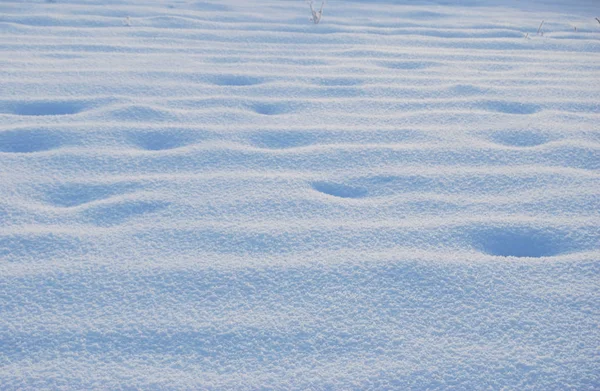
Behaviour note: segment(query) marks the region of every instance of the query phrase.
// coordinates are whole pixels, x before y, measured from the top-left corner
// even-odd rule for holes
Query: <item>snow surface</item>
[[[600,30],[598,0],[328,1],[320,25],[311,23],[308,5],[302,1],[74,0],[0,1],[0,390],[84,389],[205,389],[600,390]]]

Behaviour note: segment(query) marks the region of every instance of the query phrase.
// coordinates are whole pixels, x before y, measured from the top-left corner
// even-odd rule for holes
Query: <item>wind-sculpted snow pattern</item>
[[[599,9],[596,0],[328,1],[318,24],[312,23],[309,5],[300,0],[156,0],[1,0],[0,5],[0,390],[363,390],[599,390],[600,384],[600,41]]]

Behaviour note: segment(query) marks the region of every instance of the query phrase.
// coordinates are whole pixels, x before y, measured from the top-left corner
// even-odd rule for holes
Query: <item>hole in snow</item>
[[[12,112],[17,115],[26,116],[45,116],[68,115],[79,113],[84,108],[80,103],[72,102],[63,102],[41,101],[39,102],[22,102],[15,105]]]
[[[86,209],[85,215],[90,218],[95,225],[105,227],[113,226],[122,224],[136,217],[140,217],[144,215],[153,213],[167,208],[169,204],[165,202],[155,201],[129,201],[122,201],[107,205],[100,205],[87,210]]]
[[[382,67],[393,69],[408,70],[413,70],[424,69],[432,67],[439,64],[433,62],[413,61],[386,61],[378,63]]]
[[[249,86],[264,83],[263,79],[257,77],[238,75],[217,75],[209,79],[213,84],[221,86]]]
[[[0,132],[0,152],[17,153],[27,153],[45,151],[55,149],[61,146],[62,141],[60,136],[53,132],[42,130],[13,130],[9,131]]]
[[[138,147],[145,150],[152,151],[168,150],[186,146],[202,138],[201,135],[197,134],[184,133],[183,131],[165,130],[156,131],[138,132],[129,134],[129,138],[132,143]]]
[[[70,183],[49,188],[46,194],[47,200],[54,205],[62,207],[72,207],[107,198],[117,195],[124,194],[133,190],[138,187],[136,185],[119,183],[111,184],[94,184]]]
[[[540,106],[533,104],[523,103],[519,102],[499,101],[489,101],[482,103],[482,107],[487,110],[510,114],[518,114],[522,115],[533,114],[541,110]]]
[[[317,191],[329,195],[342,198],[361,198],[365,197],[368,193],[366,189],[362,188],[349,186],[341,184],[332,183],[326,182],[317,182],[312,184],[313,188]]]
[[[543,144],[548,142],[548,137],[541,133],[532,131],[522,130],[506,130],[500,131],[493,132],[490,136],[491,141],[503,145],[519,147],[531,147]]]
[[[251,140],[252,144],[260,148],[275,149],[282,149],[306,146],[314,143],[316,139],[315,136],[309,133],[289,131],[268,131],[256,134],[251,136]]]
[[[510,257],[529,257],[536,258],[553,256],[568,252],[572,249],[572,245],[564,234],[547,230],[543,230],[527,228],[503,227],[491,228],[480,230],[474,234],[474,246],[484,253],[497,256]]]
[[[253,105],[253,109],[257,114],[266,115],[277,115],[286,113],[291,111],[291,106],[284,104],[274,104],[262,103],[258,103]]]

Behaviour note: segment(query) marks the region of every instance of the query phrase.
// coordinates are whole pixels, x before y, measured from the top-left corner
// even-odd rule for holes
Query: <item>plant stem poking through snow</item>
[[[544,25],[544,20],[543,20],[540,25],[537,32],[538,36],[539,35],[542,35],[543,37],[544,33],[542,29],[543,23]],[[541,34],[540,33],[541,31]]]
[[[313,7],[313,0],[308,0],[309,5],[311,10],[312,16],[310,19],[314,24],[318,24],[320,22],[322,15],[323,9],[325,2],[324,0],[323,0],[320,8],[319,11],[315,11]]]

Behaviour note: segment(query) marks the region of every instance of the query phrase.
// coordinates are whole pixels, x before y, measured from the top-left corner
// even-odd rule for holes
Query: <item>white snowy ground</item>
[[[594,19],[600,12],[597,0],[531,1],[328,1],[321,25],[310,24],[308,6],[302,1],[56,0],[52,2],[3,0],[0,4],[0,390],[80,389],[201,389],[600,390],[600,26]]]

